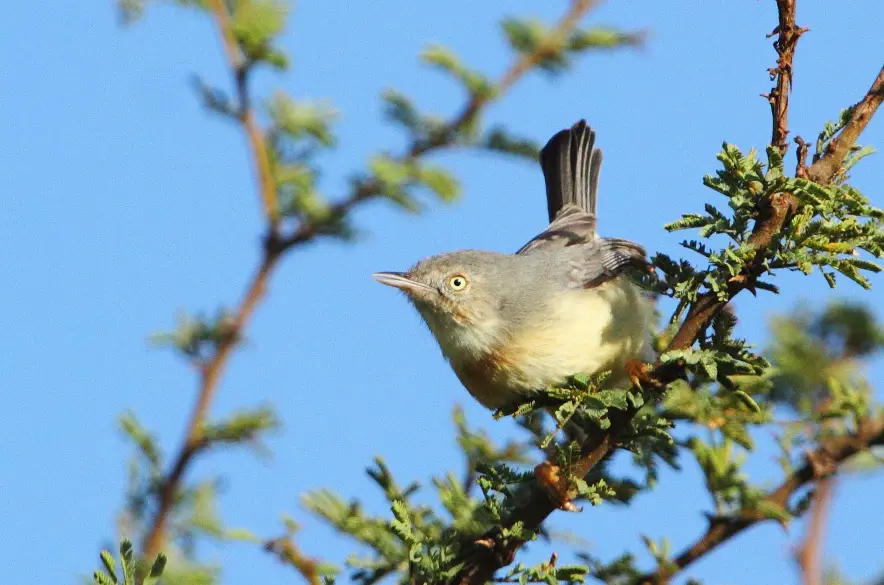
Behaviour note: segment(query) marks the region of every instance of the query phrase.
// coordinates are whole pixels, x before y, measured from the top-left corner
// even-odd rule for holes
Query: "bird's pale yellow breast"
[[[462,359],[449,355],[449,359],[460,380],[481,403],[493,408],[518,402],[520,395],[565,383],[568,377],[577,373],[592,374],[602,371],[620,369],[627,360],[640,358],[647,343],[650,305],[628,278],[622,277],[591,289],[578,289],[562,293],[553,301],[551,308],[537,323],[531,323],[512,333],[503,345],[481,357]]]

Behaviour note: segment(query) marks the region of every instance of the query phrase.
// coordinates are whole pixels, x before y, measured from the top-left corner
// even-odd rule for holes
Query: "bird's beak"
[[[432,287],[417,281],[408,278],[405,273],[397,272],[378,272],[373,274],[373,278],[380,283],[397,288],[410,295],[423,296],[436,291]]]

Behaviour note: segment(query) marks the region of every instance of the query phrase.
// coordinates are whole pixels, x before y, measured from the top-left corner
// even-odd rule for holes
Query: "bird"
[[[649,269],[645,247],[625,239],[598,236],[597,198],[603,151],[595,147],[595,132],[582,119],[569,128],[557,132],[540,151],[539,161],[545,180],[549,226],[513,254],[469,249],[444,253],[421,260],[405,272],[374,272],[374,280],[402,291],[420,314],[460,382],[479,403],[491,410],[510,410],[553,387],[563,387],[576,374],[592,375],[611,370],[610,382],[638,381],[645,361],[650,360],[650,336],[653,308],[646,293],[631,275],[634,268]]]

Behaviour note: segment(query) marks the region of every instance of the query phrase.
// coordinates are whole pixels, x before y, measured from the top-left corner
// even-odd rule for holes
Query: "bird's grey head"
[[[414,304],[446,354],[481,351],[493,343],[502,332],[503,276],[512,256],[493,252],[473,250],[464,250],[434,256],[420,261],[406,272],[380,272],[373,275],[378,282],[401,289]]]

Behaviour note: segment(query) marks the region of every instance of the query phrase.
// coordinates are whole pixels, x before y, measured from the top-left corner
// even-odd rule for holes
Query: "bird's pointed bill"
[[[405,273],[397,272],[378,272],[373,274],[373,278],[378,282],[389,286],[397,288],[407,293],[416,294],[435,292],[433,288],[427,285],[408,278]]]

